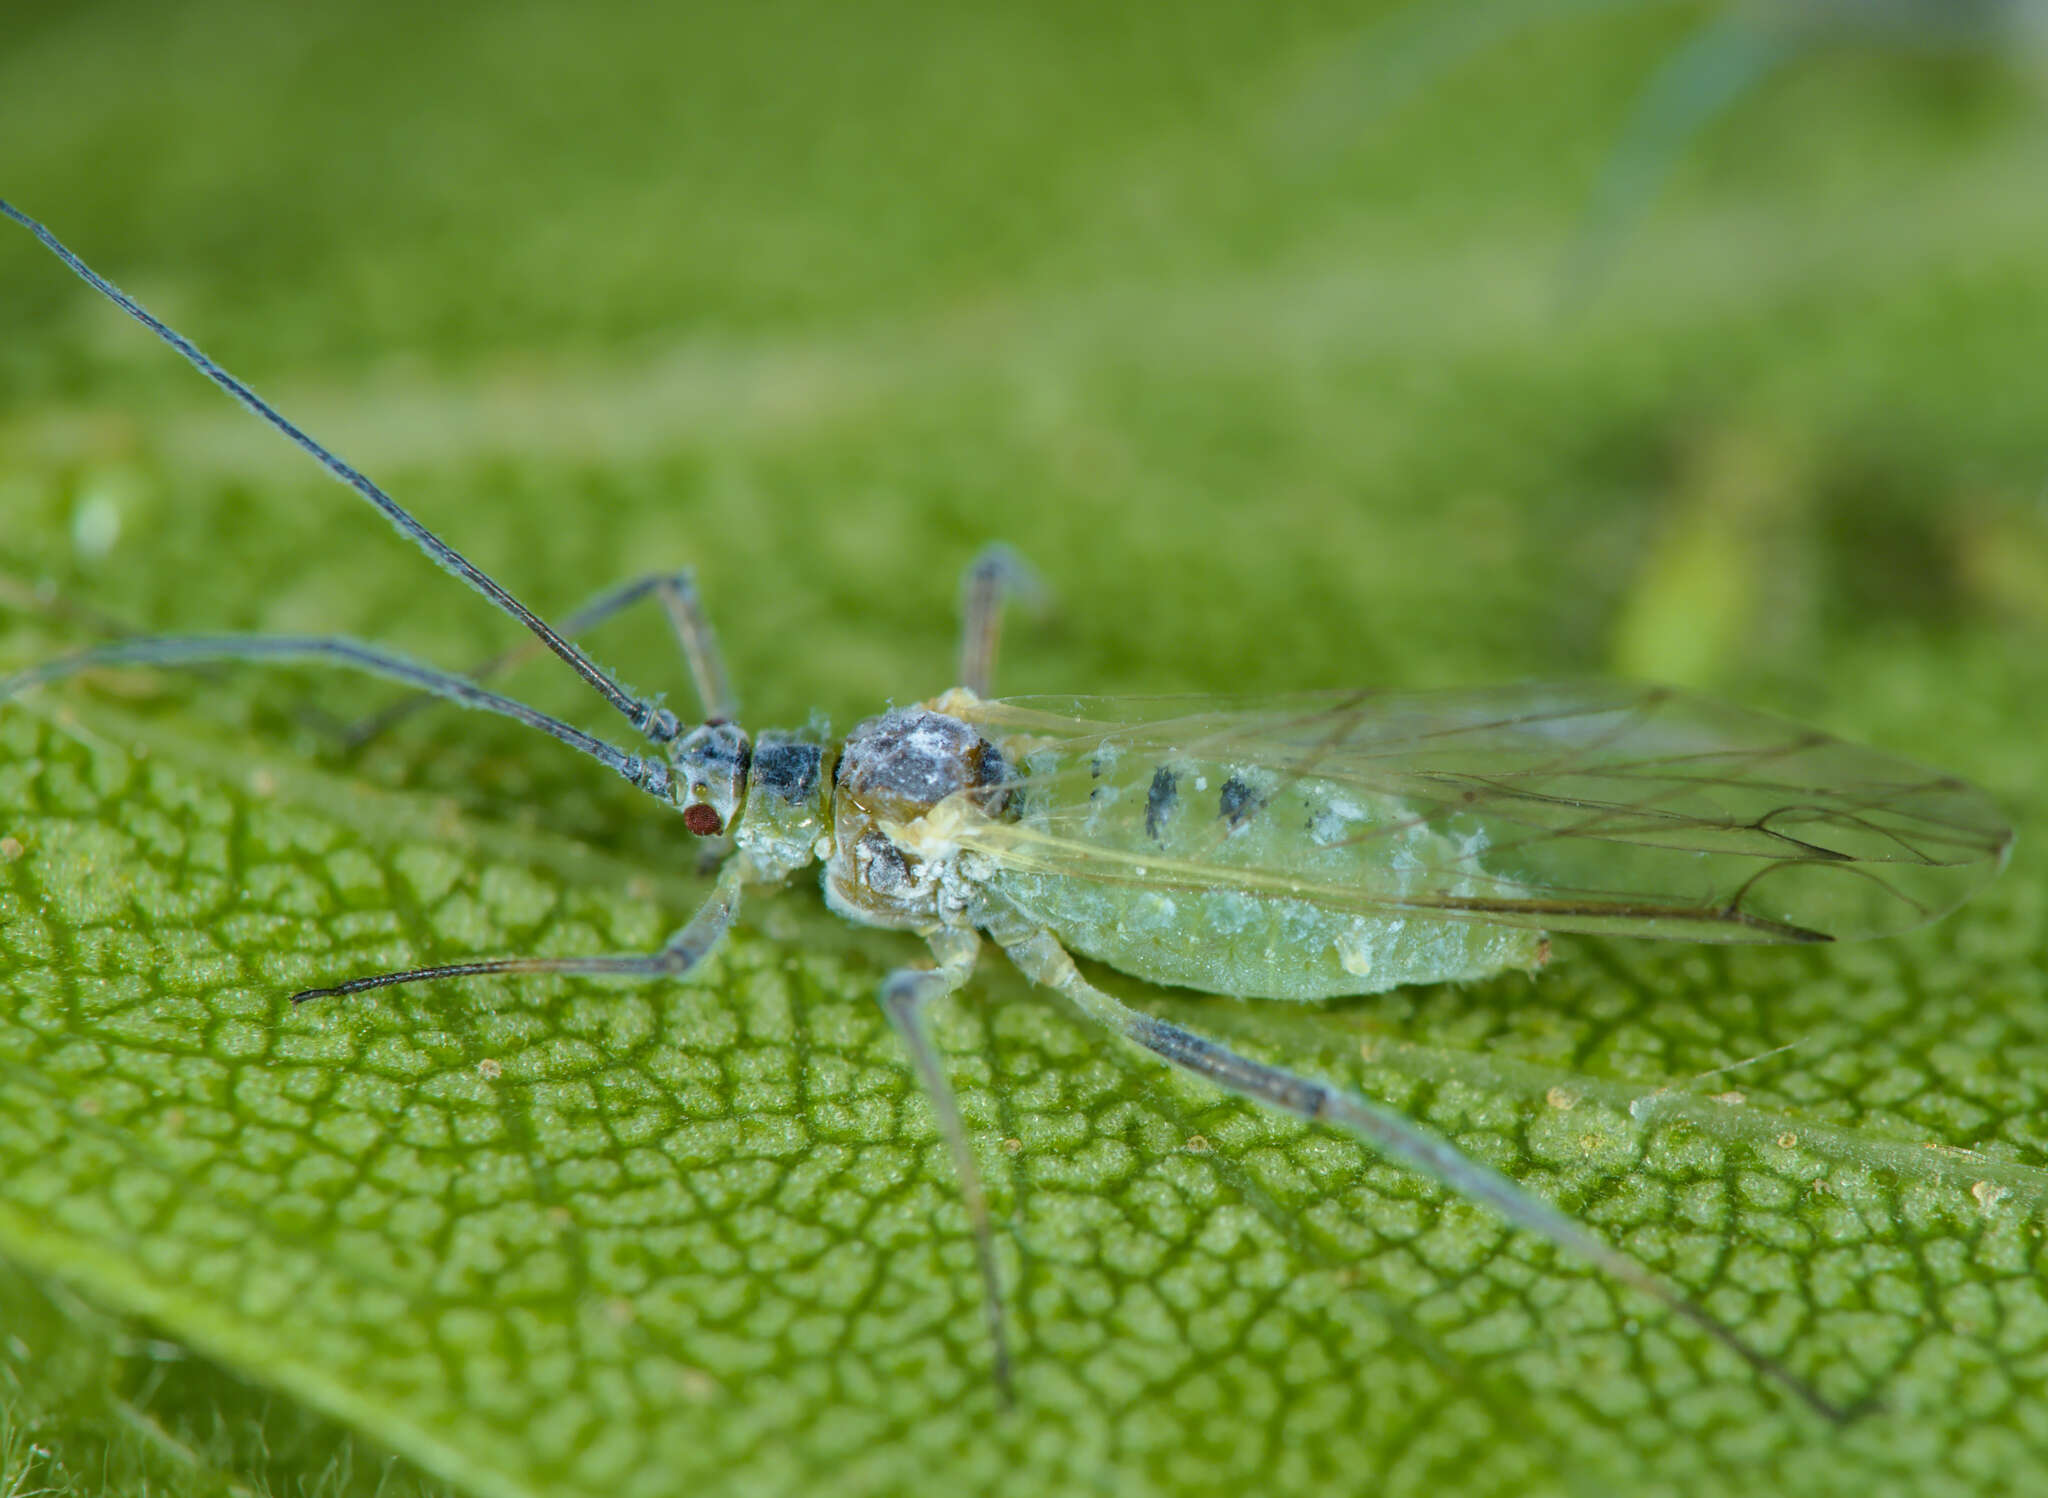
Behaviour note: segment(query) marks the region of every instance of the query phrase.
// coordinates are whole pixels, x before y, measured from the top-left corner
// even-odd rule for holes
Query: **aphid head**
[[[695,728],[675,742],[673,758],[677,779],[675,798],[687,830],[701,837],[719,837],[731,827],[745,793],[751,757],[751,743],[745,732],[734,723],[715,720]]]

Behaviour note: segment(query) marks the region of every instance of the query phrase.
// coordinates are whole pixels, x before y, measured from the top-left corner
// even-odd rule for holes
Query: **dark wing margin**
[[[1163,889],[1226,886],[1364,912],[1394,911],[1568,931],[1722,942],[1811,942],[1894,934],[1934,920],[1969,898],[2003,868],[2013,833],[1987,795],[1953,776],[1789,722],[1674,689],[1610,683],[1564,683],[1419,693],[1357,691],[1259,699],[1039,697],[947,705],[1014,744],[1028,802],[1042,809],[1029,826],[989,832],[989,852],[1015,865]],[[1395,843],[1425,829],[1472,851],[1434,866],[1399,892],[1322,881],[1285,866],[1284,840],[1255,868],[1226,855],[1146,859],[1102,848],[1084,830],[1090,776],[1105,750],[1164,763],[1184,758],[1258,767],[1279,777],[1278,806],[1291,785],[1350,791],[1396,811],[1356,830],[1351,841]]]

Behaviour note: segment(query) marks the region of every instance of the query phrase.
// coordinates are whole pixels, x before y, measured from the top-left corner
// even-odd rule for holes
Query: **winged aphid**
[[[929,702],[876,715],[837,739],[820,729],[750,735],[738,725],[719,654],[687,573],[647,576],[607,592],[556,629],[193,346],[91,270],[39,224],[0,202],[66,264],[373,505],[423,552],[522,624],[624,718],[652,752],[622,749],[480,684],[502,660],[460,676],[355,640],[314,636],[129,637],[0,679],[0,699],[95,666],[287,661],[339,664],[523,723],[591,757],[679,814],[687,833],[731,843],[713,895],[658,952],[470,961],[353,978],[294,995],[298,1002],[441,978],[533,973],[669,980],[690,971],[734,922],[743,891],[820,865],[826,901],[845,918],[924,937],[935,964],[888,974],[878,996],[927,1092],[960,1177],[971,1221],[999,1391],[1009,1398],[1010,1358],[992,1229],[959,1110],[926,1028],[931,1003],[969,980],[984,939],[1115,1033],[1179,1068],[1285,1113],[1339,1127],[1659,1300],[1821,1413],[1841,1419],[1841,1407],[1574,1219],[1395,1111],[1129,1007],[1082,976],[1073,952],[1146,980],[1250,998],[1311,1000],[1540,966],[1550,930],[1726,942],[1819,942],[1900,931],[1943,915],[1998,872],[2012,835],[1987,797],[1960,781],[1818,732],[1673,690],[1597,683],[1418,693],[1356,691],[1253,699],[988,698],[1004,594],[1030,581],[1012,554],[995,547],[968,571],[960,686]],[[620,686],[569,638],[649,594],[663,601],[706,715],[696,727]]]

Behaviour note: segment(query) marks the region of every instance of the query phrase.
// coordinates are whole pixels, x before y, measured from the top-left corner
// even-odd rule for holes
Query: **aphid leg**
[[[1030,978],[1062,993],[1090,1017],[1183,1070],[1286,1114],[1341,1126],[1386,1156],[1496,1211],[1508,1221],[1586,1259],[1617,1280],[1660,1301],[1831,1421],[1846,1420],[1848,1413],[1774,1359],[1748,1345],[1691,1299],[1554,1207],[1397,1112],[1331,1086],[1240,1055],[1217,1042],[1129,1007],[1086,981],[1050,932],[999,934],[1012,960]]]
[[[882,1007],[903,1041],[930,1103],[960,1180],[983,1288],[985,1319],[993,1346],[994,1374],[1000,1400],[1006,1409],[1013,1401],[1007,1334],[989,1210],[955,1096],[930,1037],[927,1012],[932,1002],[964,985],[973,970],[981,941],[973,932],[946,928],[928,936],[938,967],[898,969],[885,978],[879,996]]]
[[[1,198],[0,214],[24,227],[81,279],[166,343],[204,376],[317,462],[323,469],[382,513],[390,524],[435,562],[518,622],[574,670],[604,700],[654,743],[665,744],[682,735],[684,727],[671,711],[629,692],[529,609],[500,584],[437,535],[364,474],[339,458],[185,338],[96,272],[43,225]]]
[[[691,573],[686,569],[671,573],[649,574],[602,592],[554,626],[560,635],[571,640],[611,619],[651,593],[659,591],[686,660],[706,718],[731,718],[735,708],[714,637],[704,617]],[[430,695],[413,694],[338,731],[345,748],[357,749],[434,701]],[[461,674],[472,681],[482,681],[539,655],[546,647],[530,639],[475,664]]]
[[[293,993],[293,1003],[439,979],[512,974],[544,974],[648,980],[677,978],[690,972],[716,947],[736,918],[743,878],[734,865],[728,865],[728,872],[702,907],[656,952],[556,958],[532,957],[489,959],[377,974]]]
[[[729,682],[715,634],[705,613],[691,571],[686,568],[655,579],[691,676],[693,685],[706,718],[712,721],[730,720],[737,715],[738,704]]]
[[[496,713],[527,725],[599,761],[642,790],[672,804],[673,771],[665,756],[636,756],[525,704],[490,691],[467,680],[358,641],[337,637],[225,635],[217,636],[145,636],[104,644],[0,678],[0,702],[31,688],[104,666],[183,668],[231,663],[311,663],[340,666],[378,675],[468,708]]]
[[[995,658],[1000,639],[1003,603],[1007,594],[1013,591],[1035,606],[1043,599],[1043,587],[1033,570],[1008,546],[998,542],[987,547],[970,565],[962,578],[963,622],[957,683],[980,697],[990,695]]]

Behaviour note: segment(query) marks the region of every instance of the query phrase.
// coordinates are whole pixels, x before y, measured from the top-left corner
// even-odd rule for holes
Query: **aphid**
[[[1659,1300],[1830,1419],[1845,1411],[1589,1229],[1398,1113],[1129,1007],[1084,978],[1070,952],[1144,979],[1248,998],[1310,1000],[1541,966],[1549,930],[1726,942],[1817,942],[1902,931],[1946,913],[1998,872],[2012,835],[1986,797],[1962,782],[1801,727],[1670,690],[1587,683],[1412,694],[1359,691],[1264,699],[987,698],[1004,594],[1028,579],[1011,554],[996,547],[968,573],[960,686],[931,701],[874,716],[836,740],[818,729],[750,735],[738,726],[715,644],[686,573],[641,579],[604,595],[557,630],[186,341],[90,270],[39,224],[0,204],[76,272],[377,508],[422,551],[514,618],[581,676],[653,749],[632,753],[462,677],[348,638],[263,636],[126,638],[0,679],[0,698],[97,666],[289,661],[345,665],[465,706],[511,717],[591,757],[678,814],[687,833],[731,842],[713,895],[657,953],[472,961],[353,978],[293,995],[299,1002],[440,978],[535,973],[671,980],[696,967],[733,923],[746,886],[778,883],[818,862],[827,904],[849,920],[921,935],[935,963],[888,974],[878,999],[905,1044],[957,1167],[972,1225],[998,1387],[1008,1398],[1009,1350],[988,1212],[957,1105],[926,1028],[930,1004],[968,981],[986,936],[1027,975],[1165,1062],[1284,1113],[1338,1127]],[[697,727],[622,688],[568,638],[650,592],[665,603],[707,716]]]

